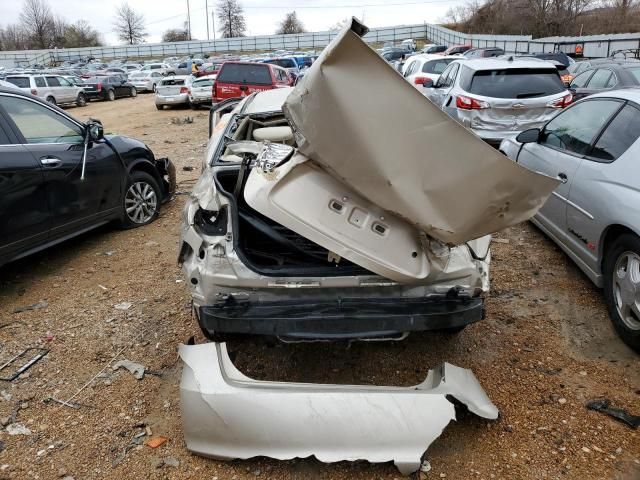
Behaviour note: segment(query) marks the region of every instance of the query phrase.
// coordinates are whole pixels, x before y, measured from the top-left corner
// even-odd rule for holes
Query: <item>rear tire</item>
[[[152,86],[152,92],[154,92],[155,94],[156,90],[156,85],[155,82]]]
[[[79,107],[85,107],[87,104],[87,99],[85,94],[81,92],[81,93],[78,94],[76,101],[76,105]]]
[[[114,101],[116,98],[114,90],[108,90],[107,94],[107,98],[105,98],[109,101]]]
[[[161,197],[161,190],[157,182],[150,174],[140,171],[133,171],[130,176],[121,201],[122,213],[121,227],[125,229],[130,229],[146,225],[154,221],[159,216]]]
[[[158,105],[156,104],[157,111],[158,110],[163,110],[164,108],[164,106],[162,105]]]
[[[137,89],[135,87],[131,87],[130,92],[130,97],[134,98],[135,97],[137,96]]]
[[[630,233],[626,233],[618,237],[607,250],[603,263],[604,285],[604,297],[611,320],[616,331],[622,340],[636,352],[640,352],[640,237]]]
[[[57,105],[55,98],[51,96],[50,96],[46,98],[46,100],[47,102],[53,105]]]

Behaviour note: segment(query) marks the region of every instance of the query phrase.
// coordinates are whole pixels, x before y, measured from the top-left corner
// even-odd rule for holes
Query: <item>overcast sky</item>
[[[247,21],[247,35],[273,34],[278,24],[286,12],[295,10],[309,32],[325,30],[344,18],[354,16],[363,19],[367,26],[376,27],[439,21],[450,7],[464,2],[460,0],[303,0],[241,0]],[[108,44],[120,43],[112,31],[112,21],[113,13],[122,0],[48,0],[53,12],[71,23],[81,18],[89,21],[102,35],[104,41]],[[159,42],[164,31],[170,28],[180,27],[187,17],[187,0],[129,0],[129,4],[144,15],[149,35],[147,43]],[[194,39],[207,39],[206,0],[190,0],[192,35]],[[0,26],[18,21],[22,0],[0,0]],[[216,4],[216,0],[208,0],[210,28],[211,24],[211,14]],[[214,38],[211,29],[210,37]]]

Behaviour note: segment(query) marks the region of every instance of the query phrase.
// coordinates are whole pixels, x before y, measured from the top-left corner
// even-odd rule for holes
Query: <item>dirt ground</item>
[[[181,208],[185,197],[180,194],[162,210],[159,220],[145,228],[124,231],[108,226],[0,269],[0,364],[27,346],[43,346],[51,350],[45,358],[13,382],[0,382],[0,419],[9,428],[0,432],[0,479],[49,479],[69,476],[77,479],[182,478],[203,479],[386,479],[401,478],[392,464],[373,465],[366,462],[324,464],[312,458],[280,462],[263,457],[244,461],[220,462],[195,456],[186,451],[181,426],[178,386],[181,368],[176,346],[199,332],[190,312],[190,297],[176,262]],[[237,365],[245,374],[260,379],[348,384],[411,385],[423,381],[429,369],[444,361],[472,369],[501,413],[497,421],[487,421],[463,412],[426,451],[433,470],[420,478],[475,479],[640,479],[640,437],[638,431],[584,407],[588,400],[602,396],[640,416],[640,358],[615,337],[600,294],[562,252],[528,223],[500,232],[501,242],[493,244],[492,291],[487,301],[487,318],[453,337],[433,334],[414,334],[404,341],[389,343],[273,344],[251,337],[229,345]],[[97,103],[68,111],[77,118],[101,118],[107,132],[129,135],[144,140],[158,156],[168,156],[177,164],[179,192],[188,192],[199,172],[202,153],[207,137],[207,111],[174,110],[156,111],[151,94],[136,98]],[[138,381],[126,370],[113,371],[109,365],[115,357],[143,363],[150,372]],[[167,442],[154,450],[143,443],[151,436],[166,436]],[[13,314],[16,309],[46,300],[44,308]],[[192,124],[173,125],[170,118],[193,116]],[[51,398],[79,402],[80,408],[65,407]],[[8,434],[22,425],[31,432],[25,436]],[[127,311],[114,308],[123,301],[133,304]]]

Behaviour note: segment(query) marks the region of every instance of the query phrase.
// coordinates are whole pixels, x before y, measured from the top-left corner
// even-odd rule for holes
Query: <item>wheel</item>
[[[116,97],[115,94],[114,90],[108,90],[107,95],[107,100],[110,101],[114,101]]]
[[[621,339],[635,351],[640,352],[640,237],[627,232],[616,239],[605,254],[603,269],[604,279],[604,295],[609,314],[614,327]]]
[[[156,90],[156,84],[154,84],[156,83],[152,84],[152,90],[155,94]]]
[[[162,105],[158,105],[156,104],[157,111],[158,110],[163,110],[164,106]]]
[[[56,101],[54,97],[50,96],[46,98],[46,101],[51,104],[56,105]]]
[[[199,105],[197,104],[195,104],[190,101],[189,102],[189,107],[193,110],[197,110],[199,109]]]
[[[161,191],[156,180],[146,172],[136,171],[131,173],[122,201],[123,214],[121,223],[123,228],[133,228],[145,225],[156,219],[159,213],[160,205]]]
[[[81,92],[79,92],[76,101],[76,105],[79,107],[83,107],[87,105],[87,99],[85,94]]]
[[[131,87],[130,92],[130,97],[136,97],[137,95],[137,89],[135,87]]]

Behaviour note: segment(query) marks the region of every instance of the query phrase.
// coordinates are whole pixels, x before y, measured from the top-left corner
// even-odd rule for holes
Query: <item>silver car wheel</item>
[[[127,191],[125,198],[125,210],[128,217],[132,222],[139,224],[143,224],[151,220],[156,213],[157,209],[157,197],[155,191],[151,185],[145,182],[141,181],[132,184]]]
[[[634,252],[628,251],[621,254],[618,258],[616,262],[613,274],[613,291],[617,312],[622,320],[626,327],[632,330],[640,330],[640,256]]]

